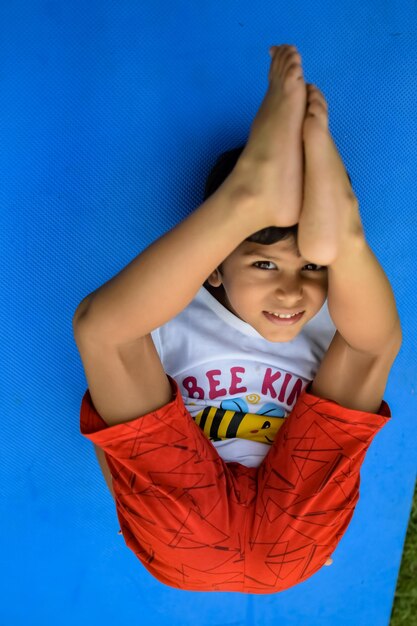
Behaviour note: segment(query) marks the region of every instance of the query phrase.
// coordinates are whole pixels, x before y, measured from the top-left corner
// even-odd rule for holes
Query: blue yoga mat
[[[19,0],[0,4],[1,224],[2,277],[0,294],[2,434],[0,438],[1,486],[1,626],[60,626],[152,624],[156,626],[233,625],[386,626],[389,622],[416,477],[416,256],[416,218],[417,4],[411,0],[373,0],[276,2],[272,0],[174,2]],[[361,472],[361,497],[348,530],[332,556],[334,561],[307,581],[280,594],[260,596],[231,593],[196,593],[175,590],[156,581],[123,543],[113,502],[90,444],[79,432],[79,408],[87,383],[72,332],[72,315],[81,300],[125,267],[135,256],[201,205],[205,180],[218,155],[245,142],[268,85],[269,46],[294,43],[302,55],[305,80],[318,85],[328,100],[331,131],[351,178],[369,243],[387,275],[395,293],[403,329],[403,345],[390,374],[385,396],[394,416],[371,445]]]

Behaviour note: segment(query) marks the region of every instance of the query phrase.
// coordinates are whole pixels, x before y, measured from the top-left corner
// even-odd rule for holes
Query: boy
[[[347,529],[359,497],[360,468],[372,439],[392,415],[383,397],[388,376],[403,339],[392,288],[364,238],[358,204],[329,131],[326,100],[316,87],[304,83],[300,56],[294,46],[272,47],[268,91],[252,126],[249,140],[231,174],[201,207],[138,256],[114,278],[84,299],[73,318],[74,334],[89,385],[81,406],[81,433],[96,444],[102,466],[110,469],[117,513],[126,544],[161,583],[186,590],[267,593],[281,591],[307,579],[322,567]],[[209,437],[211,430],[193,420],[184,403],[202,419],[207,405],[219,407],[218,397],[251,391],[242,379],[246,369],[259,370],[258,360],[268,364],[292,354],[291,349],[308,331],[326,301],[337,332],[308,384],[302,385],[303,376],[288,390],[289,375],[266,368],[254,401],[276,399],[290,410],[278,423],[267,454],[257,467],[228,460],[222,444],[242,443],[245,437]],[[175,323],[188,311],[199,291],[211,299],[221,317],[233,316],[233,323],[221,330],[222,353],[210,358],[219,365],[229,349],[230,375],[227,389],[218,389],[217,370],[207,372],[207,384],[193,376],[178,377],[184,391],[164,369],[150,333]],[[233,344],[229,347],[232,324],[238,324],[263,351],[253,355],[251,340],[247,339],[245,367],[233,367]],[[290,229],[298,224],[298,250],[294,239],[254,246],[251,236],[271,227]],[[200,348],[171,333],[171,342],[179,341],[177,359],[194,360]],[[223,287],[216,300],[200,287],[207,279],[212,290]],[[189,335],[209,317],[196,318],[187,322]],[[300,313],[288,322],[276,317]],[[273,269],[261,268],[272,261]]]

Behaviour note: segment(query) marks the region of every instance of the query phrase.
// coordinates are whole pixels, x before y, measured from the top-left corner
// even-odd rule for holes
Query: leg
[[[254,514],[251,518],[248,534],[251,540],[251,576],[254,589],[268,585],[272,588],[279,581],[283,589],[304,580],[316,572],[335,549],[350,523],[359,497],[360,468],[372,439],[392,415],[383,397],[390,370],[401,346],[401,333],[392,292],[385,276],[369,250],[363,245],[357,246],[362,230],[356,204],[345,171],[327,131],[327,107],[309,88],[308,118],[304,126],[306,157],[305,199],[299,224],[299,247],[302,254],[312,262],[329,266],[329,311],[338,329],[313,381],[299,400],[279,431],[272,448],[259,469],[258,492]]]
[[[172,399],[167,405],[134,419],[108,427],[95,408],[88,393],[83,398],[81,410],[81,433],[104,451],[112,475],[117,515],[125,542],[150,573],[163,583],[176,588],[206,591],[224,590],[231,591],[242,591],[244,571],[242,531],[247,507],[240,505],[242,487],[236,473],[231,472],[185,408],[177,383],[168,376]],[[250,476],[254,469],[242,467],[247,492],[250,488]]]
[[[103,476],[104,477],[109,490],[113,498],[115,498],[115,495],[113,487],[113,481],[112,477],[106,458],[104,451],[96,445],[94,445],[95,450],[96,454]]]
[[[131,420],[163,406],[171,400],[172,391],[150,334],[124,346],[111,346],[82,334],[75,324],[74,331],[77,345],[83,364],[91,398],[95,408],[108,426]],[[115,498],[112,475],[104,451],[95,444],[95,449],[101,470],[111,494]]]
[[[75,325],[74,334],[83,365],[89,389],[88,390],[95,408],[107,425],[112,426],[132,420],[153,410],[160,408],[170,402],[172,395],[171,387],[150,334],[125,344],[117,344],[99,337]]]
[[[382,268],[366,242],[361,222],[358,203],[350,184],[342,161],[328,129],[327,103],[320,91],[312,85],[308,85],[308,107],[303,132],[305,149],[306,167],[304,202],[299,224],[298,241],[300,251],[310,262],[328,265],[329,281],[328,301],[330,314],[337,329],[349,345],[359,351],[384,358],[383,354],[390,353],[401,345],[401,327],[392,288]]]
[[[253,592],[270,587],[271,591],[279,585],[281,591],[305,580],[318,571],[336,548],[349,525],[359,498],[360,469],[372,440],[391,417],[390,408],[381,399],[395,354],[375,359],[352,350],[337,332],[314,380],[300,397],[275,438],[275,442],[258,471],[256,504],[248,517],[247,535],[250,545],[246,570],[250,574],[251,580],[247,590]]]
[[[337,331],[321,363],[311,386],[310,393],[316,396],[331,400],[348,409],[353,409],[373,413],[377,413],[381,405],[391,368],[399,351],[397,341],[389,343],[377,356],[353,349],[343,338],[341,334]]]

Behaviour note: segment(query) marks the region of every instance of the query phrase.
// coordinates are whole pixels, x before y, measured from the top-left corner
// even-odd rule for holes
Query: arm
[[[148,247],[118,274],[82,301],[75,314],[73,324],[86,329],[90,336],[108,337],[120,344],[128,343],[148,334],[180,313],[192,300],[207,278],[233,250],[252,234],[267,226],[266,220],[244,189],[246,173],[242,176],[238,164],[219,189],[188,217]]]

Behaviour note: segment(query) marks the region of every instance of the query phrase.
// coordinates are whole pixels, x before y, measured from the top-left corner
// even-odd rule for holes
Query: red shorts
[[[108,426],[94,409],[88,388],[82,400],[80,421],[82,434],[104,450],[113,479],[117,515],[125,542],[149,572],[163,584],[184,590],[241,592],[259,594],[283,591],[309,578],[319,570],[335,549],[350,523],[359,498],[360,468],[370,443],[391,416],[389,405],[383,401],[377,414],[347,409],[334,402],[309,394],[311,383],[300,396],[290,415],[285,420],[264,460],[258,468],[250,468],[235,462],[226,464],[186,410],[176,381],[167,375],[173,391],[172,401],[160,409],[122,424]]]

